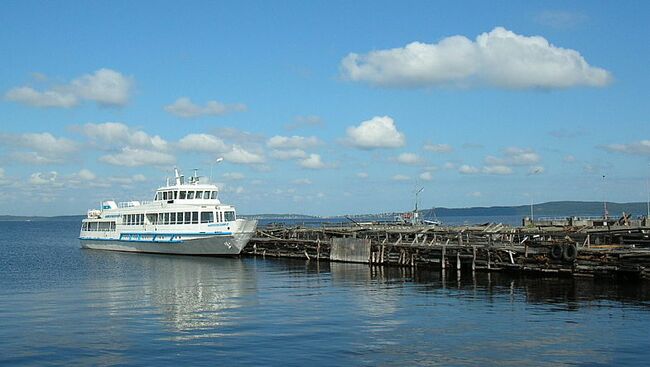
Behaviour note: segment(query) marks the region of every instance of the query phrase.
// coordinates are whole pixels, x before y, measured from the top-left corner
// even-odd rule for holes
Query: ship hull
[[[87,249],[142,253],[172,254],[185,255],[238,255],[248,242],[254,233],[256,222],[250,222],[245,225],[247,230],[227,235],[206,235],[198,237],[184,237],[182,234],[171,236],[158,235],[157,237],[132,235],[127,237],[115,238],[88,238],[80,237],[81,247]]]

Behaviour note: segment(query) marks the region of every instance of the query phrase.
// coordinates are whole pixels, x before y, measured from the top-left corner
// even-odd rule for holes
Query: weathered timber
[[[241,254],[245,256],[266,256],[299,258],[316,261],[325,260],[368,263],[372,266],[381,265],[408,267],[437,266],[444,270],[450,267],[458,270],[532,272],[548,274],[583,276],[631,276],[645,278],[650,270],[650,227],[613,227],[609,230],[602,228],[597,229],[580,227],[544,228],[511,227],[500,224],[491,224],[482,226],[441,227],[384,225],[321,227],[310,228],[300,227],[262,227]]]

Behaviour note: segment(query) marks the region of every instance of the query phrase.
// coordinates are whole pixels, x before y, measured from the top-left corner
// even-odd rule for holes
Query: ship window
[[[188,191],[187,195],[187,199],[193,199],[194,197],[194,191]]]
[[[165,225],[169,224],[169,213],[164,213],[164,223]]]
[[[211,199],[217,199],[217,191],[212,191],[211,195]]]
[[[171,213],[170,218],[170,224],[176,224],[176,213]]]
[[[112,221],[114,222],[110,222],[110,229],[111,231],[115,231],[116,229],[116,222]]]
[[[195,197],[195,199],[202,199],[202,196],[203,192],[201,191],[197,191]]]
[[[201,212],[201,223],[209,223],[213,222],[214,218],[213,212]]]
[[[192,224],[198,224],[198,212],[192,212]]]
[[[178,191],[173,191],[173,198],[176,199],[178,198]]]
[[[145,220],[144,219],[144,214],[140,214],[140,224],[143,225],[144,225]]]
[[[184,213],[181,212],[177,213],[177,222],[175,223],[179,224],[183,224],[183,214]]]
[[[185,212],[184,215],[184,224],[191,224],[191,213],[189,212]]]
[[[179,199],[185,199],[186,197],[186,191],[180,191],[180,194]]]
[[[233,211],[228,211],[224,212],[224,218],[226,222],[233,221],[235,220],[235,212]]]

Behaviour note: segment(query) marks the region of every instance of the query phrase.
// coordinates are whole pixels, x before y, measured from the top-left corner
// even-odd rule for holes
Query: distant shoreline
[[[519,216],[523,217],[530,216],[531,204],[526,205],[456,208],[448,208],[420,209],[421,216],[425,218],[436,217],[486,217],[509,216]],[[599,216],[603,214],[604,210],[603,202],[563,201],[556,201],[537,204],[533,204],[533,217],[564,217]],[[241,214],[242,217],[267,220],[280,219],[286,220],[291,219],[297,220],[304,219],[314,220],[332,218],[343,218],[348,217],[352,218],[377,219],[394,218],[392,217],[400,212],[387,212],[372,214],[354,214],[327,216],[320,216],[297,214]],[[607,202],[608,213],[610,217],[621,217],[623,212],[630,214],[634,217],[645,216],[647,212],[647,203],[643,202],[621,203]],[[0,215],[0,221],[79,221],[86,216],[81,214],[79,215],[45,216],[30,216]]]

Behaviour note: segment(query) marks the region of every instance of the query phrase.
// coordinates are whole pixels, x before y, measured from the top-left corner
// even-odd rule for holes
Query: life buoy
[[[559,244],[555,244],[551,249],[550,255],[552,259],[559,260],[563,255],[563,247]]]
[[[562,256],[563,260],[568,261],[566,262],[571,262],[575,260],[577,256],[577,247],[573,244],[566,244],[563,249]]]

